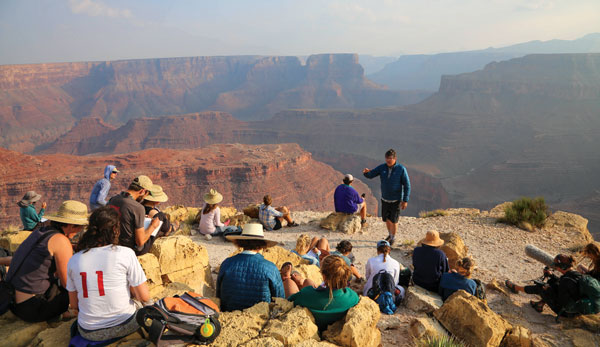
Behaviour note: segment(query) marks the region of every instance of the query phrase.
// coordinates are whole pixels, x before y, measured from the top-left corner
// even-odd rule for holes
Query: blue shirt
[[[384,163],[364,174],[365,177],[371,179],[375,177],[380,176],[382,198],[389,201],[401,201],[408,202],[410,194],[410,181],[405,167],[397,163],[390,168]]]
[[[90,195],[89,202],[91,209],[95,209],[106,205],[107,203],[106,198],[110,189],[111,185],[110,180],[110,175],[115,168],[115,166],[111,165],[106,165],[104,172],[104,177],[95,183],[95,184]]]
[[[475,281],[467,278],[458,273],[443,273],[439,285],[439,292],[441,296],[443,301],[444,301],[451,295],[455,292],[460,289],[464,290],[474,296],[476,292],[477,285]]]
[[[415,248],[412,257],[414,269],[413,276],[413,283],[431,291],[438,292],[439,282],[443,274],[449,271],[448,260],[444,252],[437,248],[426,245]]]
[[[336,212],[340,212],[352,214],[356,212],[358,208],[358,204],[362,204],[363,200],[355,189],[349,185],[341,184],[336,189],[334,193],[334,203]]]

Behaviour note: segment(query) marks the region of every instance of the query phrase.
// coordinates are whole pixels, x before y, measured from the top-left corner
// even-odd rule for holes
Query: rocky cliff
[[[241,119],[261,119],[287,108],[343,108],[401,105],[421,99],[418,93],[391,92],[367,80],[355,54],[323,54],[309,57],[305,65],[296,57],[273,57],[251,56],[173,58],[97,62],[0,66],[0,134],[2,138],[0,146],[29,153],[37,146],[51,141],[68,130],[78,119],[90,116],[100,118],[113,125],[119,125],[136,118],[214,110],[226,111]]]
[[[250,203],[261,202],[263,194],[271,194],[275,205],[288,205],[292,210],[309,209],[327,211],[333,209],[333,191],[343,175],[327,165],[312,159],[311,154],[303,150],[297,144],[284,144],[255,146],[236,144],[216,145],[194,150],[180,150],[152,149],[120,155],[79,157],[67,155],[50,155],[30,156],[11,151],[0,149],[0,160],[4,163],[0,169],[0,190],[4,192],[0,198],[0,224],[19,224],[19,209],[16,203],[27,190],[37,190],[48,203],[50,211],[56,210],[64,199],[75,199],[87,203],[92,186],[102,175],[104,166],[109,163],[116,165],[122,173],[112,185],[110,196],[126,188],[135,175],[145,174],[151,177],[155,183],[162,185],[169,196],[169,201],[164,205],[185,204],[189,206],[202,206],[202,195],[210,188],[215,188],[223,194],[224,198],[222,205],[240,208]],[[374,199],[366,186],[357,181],[356,189],[367,194],[369,202],[374,206]]]

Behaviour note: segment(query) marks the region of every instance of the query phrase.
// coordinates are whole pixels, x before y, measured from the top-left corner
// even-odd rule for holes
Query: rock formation
[[[224,197],[223,206],[243,207],[250,203],[261,202],[264,194],[271,194],[275,205],[286,205],[292,210],[333,210],[333,191],[343,175],[329,166],[312,159],[310,154],[294,144],[286,144],[254,146],[235,144],[215,145],[195,150],[177,150],[153,149],[121,155],[80,157],[64,155],[29,156],[6,150],[0,149],[0,159],[4,164],[0,169],[0,191],[6,192],[0,196],[0,223],[19,224],[19,209],[16,203],[27,190],[39,191],[49,204],[49,211],[55,210],[63,200],[74,199],[87,203],[92,186],[102,176],[105,165],[112,162],[122,172],[112,184],[110,195],[116,194],[127,187],[133,178],[144,173],[162,186],[169,197],[169,203],[184,204],[188,206],[203,206],[202,198],[209,188],[216,188]],[[373,199],[367,187],[358,182],[354,184],[360,193],[365,192],[369,199]]]

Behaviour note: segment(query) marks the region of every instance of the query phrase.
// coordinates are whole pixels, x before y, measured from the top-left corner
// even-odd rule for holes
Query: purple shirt
[[[362,204],[363,200],[359,195],[357,191],[352,187],[345,184],[340,184],[336,189],[334,193],[334,203],[336,212],[351,213],[357,212],[358,204]]]

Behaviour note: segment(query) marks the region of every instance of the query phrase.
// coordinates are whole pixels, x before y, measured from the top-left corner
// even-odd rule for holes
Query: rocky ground
[[[424,218],[400,217],[397,240],[391,253],[392,257],[407,267],[412,264],[411,251],[428,230],[436,230],[440,232],[455,232],[461,237],[468,248],[468,253],[475,259],[477,268],[472,276],[488,283],[496,280],[502,284],[506,278],[521,284],[530,284],[531,280],[541,276],[543,265],[525,255],[524,249],[527,244],[531,244],[553,255],[562,252],[569,253],[576,247],[585,243],[587,235],[575,227],[585,223],[574,215],[569,215],[573,220],[559,220],[551,223],[547,229],[530,232],[511,226],[496,222],[498,209],[490,212],[467,209],[451,209],[446,216]],[[488,285],[488,303],[491,308],[513,324],[521,325],[529,329],[540,340],[551,346],[586,345],[591,333],[583,331],[577,336],[569,336],[562,332],[562,325],[555,322],[555,316],[548,308],[540,315],[529,306],[529,300],[535,297],[522,294],[518,295],[491,289]],[[361,233],[351,234],[329,231],[319,227],[319,222],[328,213],[304,211],[293,213],[293,218],[301,226],[267,233],[270,238],[281,242],[286,249],[293,249],[297,238],[301,233],[328,238],[332,248],[340,241],[346,239],[351,241],[354,247],[355,264],[363,274],[367,260],[376,254],[375,246],[377,241],[387,236],[386,225],[377,217],[368,217],[368,225]],[[397,312],[392,316],[382,315],[379,327],[382,331],[382,341],[384,346],[411,345],[413,340],[408,329],[409,322],[418,314],[401,305]],[[234,246],[220,237],[209,240],[196,235],[193,239],[207,248],[212,269],[218,269],[221,262],[235,250]],[[583,339],[584,344],[574,344],[573,338]]]

